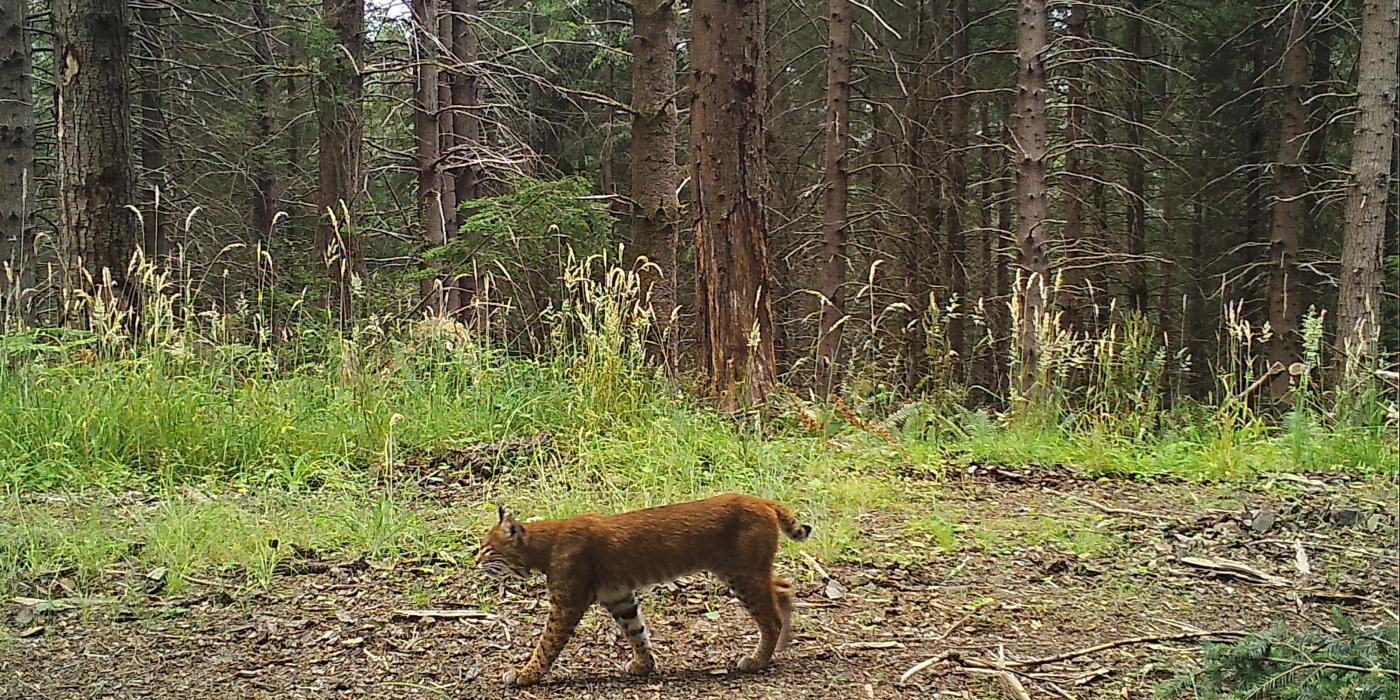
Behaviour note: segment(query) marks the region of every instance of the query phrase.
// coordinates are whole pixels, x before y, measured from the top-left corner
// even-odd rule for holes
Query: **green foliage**
[[[1159,688],[1158,698],[1198,698],[1202,700],[1244,700],[1253,698],[1287,700],[1379,700],[1397,697],[1400,691],[1396,673],[1400,673],[1400,628],[1392,625],[1373,630],[1360,629],[1338,612],[1333,618],[1338,633],[1298,632],[1279,628],[1264,634],[1253,635],[1235,644],[1208,643],[1205,647],[1203,669],[1184,672]]]
[[[446,261],[464,269],[473,263],[484,268],[500,266],[515,267],[554,261],[554,265],[540,265],[539,271],[556,273],[571,253],[583,258],[604,251],[613,220],[605,202],[589,199],[592,185],[586,178],[576,177],[553,181],[521,176],[510,181],[504,194],[474,200],[462,206],[464,217],[460,225],[460,235],[447,244],[424,255],[429,259]]]

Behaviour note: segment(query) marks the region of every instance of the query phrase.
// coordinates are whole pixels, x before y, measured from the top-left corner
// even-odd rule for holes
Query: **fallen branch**
[[[1218,558],[1184,556],[1177,558],[1181,563],[1198,568],[1256,583],[1276,585],[1287,585],[1287,581],[1240,562]]]
[[[393,612],[397,616],[409,618],[427,618],[456,619],[467,618],[471,619],[494,620],[496,616],[474,609],[404,609]]]
[[[962,666],[959,670],[968,673],[991,675],[1001,680],[1006,690],[1019,700],[1031,700],[1025,688],[1013,672],[1003,668],[986,668],[974,666]]]
[[[1064,661],[1120,647],[1146,643],[1189,640],[1210,637],[1245,637],[1247,632],[1235,630],[1216,630],[1212,631],[1193,632],[1164,635],[1152,635],[1128,638],[1107,642],[1056,655],[1028,660],[1007,660],[1003,665],[1017,668],[1037,666]]]

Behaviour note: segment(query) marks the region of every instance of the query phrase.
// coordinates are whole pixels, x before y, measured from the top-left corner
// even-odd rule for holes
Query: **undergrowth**
[[[875,375],[852,374],[831,402],[803,400],[789,392],[777,392],[763,412],[743,419],[722,415],[653,367],[644,351],[649,321],[636,276],[595,255],[564,274],[567,302],[542,314],[551,348],[535,358],[513,354],[448,320],[366,323],[342,337],[333,322],[306,311],[274,341],[264,322],[237,323],[238,305],[227,315],[193,312],[184,291],[152,297],[142,335],[127,338],[119,318],[92,323],[93,330],[35,329],[0,337],[0,587],[47,574],[91,580],[122,558],[165,569],[172,583],[201,568],[233,567],[264,581],[282,554],[266,546],[270,539],[377,558],[468,547],[497,500],[538,518],[648,506],[733,490],[780,498],[805,511],[826,534],[814,545],[834,555],[860,545],[855,515],[874,509],[916,511],[936,497],[934,484],[947,471],[972,463],[1061,465],[1091,475],[1226,481],[1272,472],[1333,471],[1361,475],[1394,472],[1397,451],[1384,422],[1335,420],[1304,383],[1286,420],[1266,421],[1244,399],[1163,407],[1148,399],[1164,358],[1142,323],[1088,345],[1057,339],[1095,371],[1076,386],[1065,385],[1062,410],[967,410],[941,394],[903,400]],[[426,501],[412,485],[416,470],[439,454],[539,435],[548,447],[496,465],[467,503]],[[952,527],[930,521],[936,547],[952,547]],[[1222,381],[1226,396],[1253,376],[1247,368]],[[1107,546],[1061,532],[1070,549]]]
[[[1266,698],[1276,700],[1381,700],[1400,696],[1400,628],[1391,625],[1375,629],[1363,629],[1341,614],[1333,614],[1336,632],[1297,632],[1281,628],[1247,638],[1235,644],[1206,644],[1202,668],[1183,672],[1159,688],[1158,696],[1164,698],[1198,698],[1202,700],[1243,700],[1247,698]]]

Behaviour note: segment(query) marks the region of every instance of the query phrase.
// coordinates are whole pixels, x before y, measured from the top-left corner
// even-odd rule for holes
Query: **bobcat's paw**
[[[504,684],[508,687],[524,687],[534,685],[540,681],[538,677],[530,674],[524,669],[514,669],[506,672],[503,677]]]
[[[655,669],[655,661],[653,657],[648,656],[646,657],[634,657],[629,663],[626,668],[626,672],[631,675],[638,676],[645,676],[651,674]]]
[[[766,660],[760,659],[755,656],[749,656],[740,660],[737,666],[740,671],[745,672],[754,672],[765,668],[770,665],[772,659]]]

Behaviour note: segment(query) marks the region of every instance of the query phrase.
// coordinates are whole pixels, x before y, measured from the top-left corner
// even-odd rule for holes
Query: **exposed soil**
[[[655,589],[644,597],[660,667],[656,676],[635,680],[622,673],[627,648],[604,614],[589,614],[543,686],[508,692],[499,683],[503,672],[526,657],[545,616],[540,582],[512,591],[482,590],[465,563],[436,558],[388,565],[311,561],[285,568],[267,591],[244,591],[232,580],[201,578],[177,596],[143,592],[140,572],[114,583],[111,599],[49,603],[64,594],[32,584],[25,601],[7,601],[0,644],[0,698],[202,698],[441,697],[464,698],[856,698],[1011,697],[993,666],[1001,659],[1032,697],[1101,698],[1150,697],[1154,685],[1192,662],[1201,642],[1176,636],[1205,631],[1255,631],[1275,625],[1328,627],[1333,605],[1366,624],[1395,620],[1398,566],[1393,483],[1351,483],[1312,476],[1219,489],[1195,485],[1084,480],[1062,471],[975,467],[948,483],[909,483],[963,523],[953,552],[944,552],[926,533],[887,513],[866,517],[860,561],[832,563],[788,555],[779,566],[798,581],[800,635],[771,670],[747,676],[731,669],[756,639],[756,630],[741,609],[704,576]],[[1107,642],[1145,636],[1158,637],[1051,663],[1023,664]],[[901,683],[901,674],[930,657],[942,658]]]

